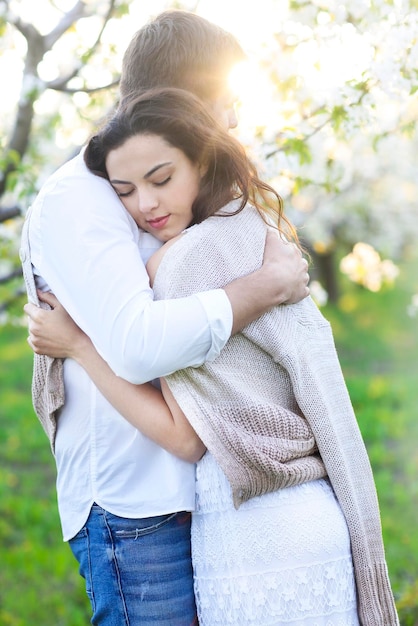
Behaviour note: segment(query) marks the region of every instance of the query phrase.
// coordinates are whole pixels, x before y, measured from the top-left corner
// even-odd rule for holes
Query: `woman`
[[[296,305],[275,308],[231,339],[214,363],[173,373],[163,384],[166,400],[175,418],[153,420],[149,405],[145,418],[128,399],[129,384],[113,377],[89,343],[74,327],[64,326],[71,335],[66,344],[59,331],[51,356],[69,356],[78,360],[116,408],[159,444],[172,447],[178,415],[181,430],[183,412],[208,451],[197,464],[196,511],[193,516],[192,540],[196,598],[201,626],[249,625],[390,626],[398,623],[386,569],[377,501],[370,466],[343,380],[329,325],[309,298]],[[179,90],[159,90],[130,101],[90,142],[84,157],[89,168],[108,179],[139,226],[167,243],[149,261],[148,268],[157,298],[177,297],[221,284],[260,265],[266,232],[274,222],[278,231],[297,241],[292,227],[283,216],[281,200],[272,188],[260,180],[240,144],[221,129],[197,99]],[[60,318],[64,313],[58,306],[54,313]],[[37,342],[37,352],[46,347]],[[51,295],[45,300],[56,305]]]

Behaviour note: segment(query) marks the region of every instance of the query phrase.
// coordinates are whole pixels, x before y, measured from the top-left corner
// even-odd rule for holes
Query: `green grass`
[[[342,365],[361,429],[371,458],[381,507],[383,529],[390,574],[403,626],[418,626],[418,445],[418,318],[407,317],[407,306],[413,293],[418,293],[418,262],[410,260],[404,267],[395,289],[373,294],[349,284],[344,284],[344,295],[338,306],[329,306],[323,311],[332,323]],[[0,569],[0,626],[84,626],[89,623],[89,610],[82,580],[78,576],[77,565],[67,545],[62,542],[55,493],[55,468],[48,441],[33,414],[30,395],[32,356],[25,340],[26,330],[10,326],[0,328],[0,467],[0,540],[2,565]]]
[[[84,626],[89,623],[88,604],[81,579],[77,572],[77,564],[68,547],[62,540],[55,495],[55,466],[47,438],[33,414],[30,395],[30,387],[32,364],[32,354],[25,340],[27,333],[23,328],[8,327],[0,329],[0,443],[0,536],[1,556],[0,579],[0,626]]]
[[[373,294],[352,285],[345,285],[344,294],[337,307],[327,307],[324,312],[332,324],[342,366],[360,427],[367,447],[374,472],[381,510],[383,532],[389,569],[402,626],[418,626],[418,384],[418,317],[409,317],[407,311],[413,293],[418,293],[418,261],[412,259],[403,265],[396,288]]]

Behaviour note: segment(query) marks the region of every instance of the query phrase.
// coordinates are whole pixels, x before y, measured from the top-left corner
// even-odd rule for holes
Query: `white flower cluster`
[[[302,231],[303,238],[317,251],[326,251],[342,245],[353,247],[358,241],[365,242],[378,254],[400,260],[405,249],[418,241],[418,180],[416,174],[418,99],[418,11],[406,0],[364,2],[359,0],[343,4],[337,0],[315,0],[292,10],[290,2],[281,1],[282,20],[277,24],[277,35],[261,53],[261,64],[275,80],[274,107],[270,101],[270,115],[261,131],[263,145],[258,150],[259,160],[265,164],[263,175],[267,176],[285,199],[288,214]],[[371,254],[360,256],[358,251],[349,261],[355,264],[354,275],[372,290],[395,278],[394,263],[379,261]]]
[[[377,251],[371,245],[360,242],[354,246],[353,251],[342,259],[340,263],[340,270],[349,277],[352,281],[362,285],[371,291],[379,291],[383,285],[391,285],[399,274],[399,270],[395,264],[390,260],[382,260]]]

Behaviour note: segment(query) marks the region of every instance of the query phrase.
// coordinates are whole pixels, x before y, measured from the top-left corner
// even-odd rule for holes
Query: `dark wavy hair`
[[[193,223],[198,223],[215,214],[222,215],[222,208],[233,199],[241,199],[237,212],[241,211],[247,203],[253,204],[267,222],[274,225],[289,238],[298,243],[296,231],[283,214],[283,200],[272,187],[260,179],[255,166],[249,159],[243,146],[219,124],[202,101],[189,92],[173,88],[151,90],[126,101],[100,131],[90,139],[84,154],[85,164],[95,174],[107,178],[106,160],[109,152],[120,147],[130,138],[137,135],[156,135],[164,139],[169,145],[182,151],[192,164],[204,165],[205,173],[201,180],[200,190],[192,206]]]

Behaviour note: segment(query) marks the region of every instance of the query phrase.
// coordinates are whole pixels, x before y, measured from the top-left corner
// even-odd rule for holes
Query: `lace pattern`
[[[345,521],[328,480],[321,479],[251,499],[237,510],[233,507],[230,487],[224,475],[211,455],[207,453],[197,466],[197,508],[193,517],[192,532],[193,563],[195,574],[195,588],[200,626],[303,626],[359,626],[349,538]]]

